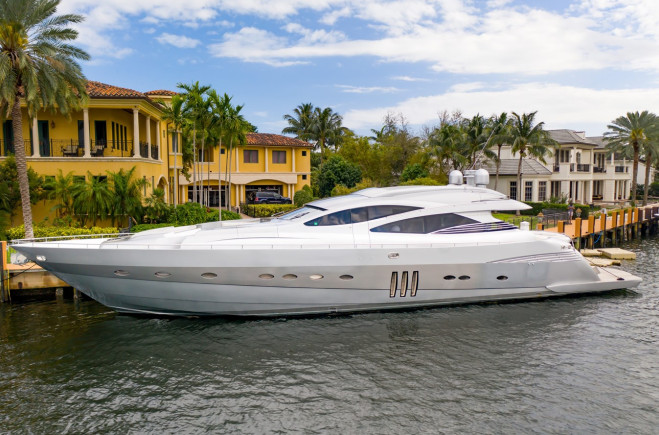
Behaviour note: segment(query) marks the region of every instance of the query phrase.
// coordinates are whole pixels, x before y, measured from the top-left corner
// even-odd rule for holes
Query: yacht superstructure
[[[381,310],[496,300],[532,298],[630,288],[639,284],[641,279],[618,269],[591,267],[565,235],[522,230],[492,217],[492,211],[524,210],[530,207],[482,186],[487,184],[487,172],[480,170],[470,174],[470,184],[462,184],[462,174],[453,172],[448,186],[413,186],[365,189],[349,195],[318,200],[278,218],[243,220],[158,229],[126,236],[52,241],[30,240],[15,241],[14,248],[84,293],[119,312],[164,315],[216,315],[263,316]]]

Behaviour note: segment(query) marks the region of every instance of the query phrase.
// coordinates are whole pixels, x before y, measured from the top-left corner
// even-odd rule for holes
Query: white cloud
[[[629,111],[646,110],[659,106],[659,89],[651,88],[618,89],[614,90],[594,89],[548,83],[524,83],[505,89],[490,90],[484,89],[473,91],[465,90],[458,86],[442,94],[408,99],[392,106],[360,110],[351,110],[344,114],[344,125],[354,129],[364,129],[379,126],[387,113],[401,113],[414,125],[433,124],[437,123],[437,114],[445,110],[452,111],[458,109],[466,116],[472,116],[478,113],[487,116],[505,111],[526,112],[538,111],[537,120],[546,122],[545,128],[571,128],[579,130],[586,130],[588,134],[593,136],[602,134],[610,121]]]
[[[169,44],[179,48],[193,48],[200,44],[201,41],[181,35],[176,35],[167,33],[164,33],[155,39],[162,44]]]
[[[278,37],[271,33],[260,29],[252,28],[243,28],[236,33],[230,34],[225,34],[223,42],[209,45],[209,49],[212,55],[220,57],[239,57],[243,60],[249,62],[261,62],[273,66],[289,66],[306,62],[297,60],[291,61],[280,60],[277,58],[268,55],[270,53],[282,50],[286,43],[285,38]]]
[[[429,79],[413,77],[409,76],[396,76],[392,77],[393,80],[397,80],[411,82],[425,82],[429,81]]]
[[[336,85],[334,86],[342,90],[342,92],[363,94],[370,93],[391,93],[398,92],[400,89],[393,87],[361,87],[346,85]]]

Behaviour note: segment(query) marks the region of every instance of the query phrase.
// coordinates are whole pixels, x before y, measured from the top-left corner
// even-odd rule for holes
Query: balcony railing
[[[615,166],[615,172],[618,173],[628,173],[628,169],[630,169],[626,166]]]
[[[602,167],[598,167],[597,166],[593,167],[593,172],[596,173],[606,173],[606,168]]]
[[[155,145],[151,145],[151,155],[152,159],[158,160],[158,147]]]
[[[558,164],[554,164],[553,167],[553,172],[559,172],[560,170],[560,165]]]
[[[577,172],[590,172],[590,164],[577,164]]]
[[[14,145],[13,141],[9,141],[4,139],[0,139],[0,156],[7,156],[11,154],[15,154],[14,149]],[[28,157],[32,155],[32,148],[30,140],[24,140],[25,152]]]

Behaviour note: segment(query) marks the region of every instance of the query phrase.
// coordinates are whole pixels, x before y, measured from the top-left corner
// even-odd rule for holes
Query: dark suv
[[[291,204],[292,202],[290,198],[284,197],[279,194],[275,192],[269,191],[259,191],[254,193],[254,197],[253,202],[255,204]]]

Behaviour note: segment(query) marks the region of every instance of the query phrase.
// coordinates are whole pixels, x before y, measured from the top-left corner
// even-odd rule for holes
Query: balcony
[[[623,165],[622,166],[618,165],[620,166],[615,166],[615,173],[627,173],[629,172],[629,168],[628,167]]]
[[[576,167],[576,171],[579,172],[590,172],[590,164],[577,164]]]
[[[560,165],[558,164],[554,164],[553,167],[553,172],[558,173],[556,172],[560,172]]]
[[[40,158],[56,157],[61,158],[80,158],[84,157],[84,145],[77,139],[51,139],[47,141],[41,141],[39,145]],[[133,140],[90,140],[90,154],[92,158],[129,158],[133,157]],[[0,139],[0,158],[14,153],[14,149],[13,142],[7,141]],[[148,158],[148,149],[149,145],[145,142],[140,142],[140,156],[144,158]],[[26,155],[30,158],[33,154],[31,141],[25,140]],[[155,145],[151,145],[151,159],[158,160],[158,147]]]
[[[593,172],[596,173],[606,173],[606,168],[602,167],[598,167],[597,166],[593,167]]]
[[[11,154],[15,154],[14,149],[14,145],[13,141],[8,141],[0,138],[0,157],[7,156]],[[30,140],[24,140],[25,151],[27,156],[32,155],[32,148]]]

